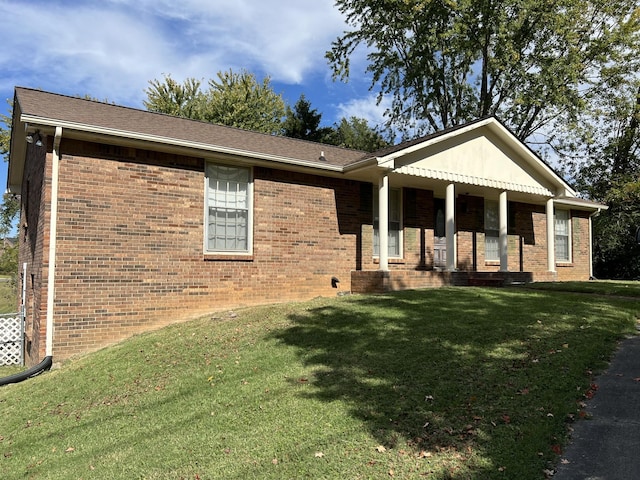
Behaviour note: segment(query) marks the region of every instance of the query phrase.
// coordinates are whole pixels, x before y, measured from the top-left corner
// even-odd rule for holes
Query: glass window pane
[[[207,197],[208,207],[208,226],[207,249],[211,251],[247,251],[249,247],[249,169],[208,164],[206,170],[208,181]]]
[[[485,261],[496,261],[500,260],[499,251],[499,205],[497,201],[485,200],[484,216],[485,224]]]
[[[389,192],[389,209],[388,255],[391,257],[401,257],[400,248],[401,210],[401,190],[392,188]],[[374,188],[373,195],[374,225],[373,246],[373,255],[379,256],[379,233],[378,222],[379,218],[378,211],[379,192]]]
[[[485,260],[490,261],[495,261],[499,260],[499,236],[491,236],[485,233]]]
[[[499,230],[499,206],[497,201],[485,200],[485,230]]]
[[[567,262],[570,261],[570,216],[568,211],[564,210],[557,210],[555,213],[555,255],[557,261],[563,261]]]

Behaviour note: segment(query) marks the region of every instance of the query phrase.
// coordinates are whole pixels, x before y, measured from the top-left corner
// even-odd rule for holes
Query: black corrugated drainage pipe
[[[50,369],[52,365],[52,356],[46,356],[43,361],[36,365],[22,372],[12,375],[0,378],[0,387],[13,383],[18,383],[28,379],[36,376]]]

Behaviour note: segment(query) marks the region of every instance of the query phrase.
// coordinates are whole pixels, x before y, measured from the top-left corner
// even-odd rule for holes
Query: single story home
[[[142,331],[227,308],[348,293],[377,292],[432,286],[534,281],[588,280],[591,274],[591,217],[606,206],[581,199],[560,176],[495,118],[487,118],[371,153],[258,133],[26,88],[15,88],[8,189],[22,198],[19,230],[21,303],[26,319],[26,359],[32,365],[52,355],[58,362],[72,355],[91,351]]]

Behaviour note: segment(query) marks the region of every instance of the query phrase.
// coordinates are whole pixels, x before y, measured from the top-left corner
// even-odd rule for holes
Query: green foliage
[[[281,95],[275,93],[272,88],[268,77],[264,78],[260,84],[254,75],[244,70],[240,74],[230,71],[217,73],[217,80],[209,79],[209,89],[205,94],[205,99],[203,116],[206,121],[271,134],[276,134],[280,131],[282,119],[285,114],[285,104]]]
[[[636,241],[636,232],[640,225],[640,176],[637,176],[635,181],[623,182],[614,182],[608,192],[604,200],[610,208],[594,218],[594,272],[597,278],[640,279],[640,246]]]
[[[348,118],[342,118],[340,122],[336,124],[324,138],[323,141],[330,144],[353,149],[373,152],[389,145],[377,128],[371,128],[365,119],[354,117]]]
[[[282,125],[282,134],[288,137],[318,142],[324,141],[322,139],[332,131],[328,127],[321,128],[320,125],[322,114],[311,108],[311,104],[302,94],[292,110],[292,107],[287,107],[286,117]]]
[[[14,313],[18,311],[17,302],[18,297],[17,294],[16,272],[15,271],[8,275],[1,278],[0,285],[0,314],[5,313]],[[12,373],[10,372],[5,373],[0,370],[0,376],[9,375]]]
[[[572,172],[578,189],[590,198],[607,204],[610,208],[594,218],[594,275],[599,278],[640,278],[640,247],[635,240],[635,233],[640,223],[640,79],[630,83],[621,82],[611,86],[610,94],[594,101],[592,115],[571,126],[570,130],[564,132],[568,140],[563,147],[570,156],[566,156],[566,170]]]
[[[11,114],[12,116],[12,103],[10,100],[6,100],[9,105],[9,115],[0,114],[0,155],[2,155],[4,160],[8,161],[10,146],[11,133],[12,121]]]
[[[18,196],[5,192],[3,196],[3,201],[0,207],[0,238],[3,239],[9,235],[13,229],[13,225],[20,212],[20,201]],[[9,111],[9,115],[1,115],[0,119],[4,125],[4,127],[0,125],[0,153],[6,163],[9,159],[12,121],[11,115],[12,109],[12,102],[8,101],[10,107]],[[17,254],[7,256],[6,250],[0,260],[4,273],[10,273],[15,274],[17,271]],[[13,257],[15,257],[15,265],[11,264]]]
[[[20,204],[19,197],[10,193],[6,192],[3,195],[3,202],[0,206],[0,238],[4,238],[11,234],[15,220],[20,212]]]
[[[560,119],[575,119],[590,99],[608,93],[603,80],[614,74],[617,79],[633,77],[637,69],[639,47],[640,11],[635,0],[564,0],[560,1],[518,0],[437,2],[426,0],[383,1],[375,0],[339,0],[335,3],[353,28],[334,41],[327,56],[335,77],[348,78],[350,74],[350,58],[360,46],[367,47],[368,72],[380,96],[391,96],[390,123],[407,134],[435,131],[489,115],[496,115],[508,125],[520,139],[524,140]]]
[[[150,111],[199,120],[203,120],[203,112],[204,94],[200,91],[201,82],[193,78],[188,78],[181,84],[176,81],[169,75],[165,75],[163,81],[156,79],[150,81],[150,87],[145,90],[148,99],[142,102],[149,111]]]
[[[17,275],[18,269],[18,257],[19,249],[17,245],[8,245],[4,247],[0,256],[0,274],[13,276]]]
[[[210,79],[208,83],[209,88],[203,92],[201,88],[201,82],[193,78],[188,78],[181,84],[173,79],[169,75],[165,75],[162,81],[156,79],[149,82],[151,86],[146,89],[147,99],[143,103],[148,110],[183,117],[271,134],[278,134],[285,111],[285,105],[281,95],[276,94],[271,87],[269,78],[263,79],[262,84],[258,82],[254,75],[246,71],[236,73],[230,71],[217,73],[217,79]]]
[[[44,478],[53,480],[74,478],[235,479],[329,478],[536,479],[558,459],[554,449],[565,440],[567,423],[579,416],[582,402],[592,380],[587,371],[601,369],[621,337],[633,331],[640,302],[597,296],[510,289],[451,289],[411,291],[378,296],[354,296],[248,309],[175,325],[74,360],[29,381],[0,389],[2,412],[0,451],[3,479]]]

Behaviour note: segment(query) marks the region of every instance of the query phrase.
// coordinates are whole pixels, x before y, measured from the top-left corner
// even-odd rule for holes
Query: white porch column
[[[385,173],[380,177],[378,186],[379,190],[379,201],[378,210],[379,224],[378,228],[379,234],[379,270],[384,271],[388,271],[388,230],[389,208],[389,183],[388,174]]]
[[[455,271],[457,264],[456,242],[455,229],[455,184],[449,184],[446,188],[446,197],[445,216],[446,218],[445,229],[447,253],[446,258],[446,271]]]
[[[550,198],[546,204],[547,237],[547,247],[548,269],[549,272],[555,272],[555,232],[554,209],[554,203],[553,198]]]
[[[507,191],[500,192],[499,203],[499,247],[500,267],[500,271],[504,272],[508,272],[508,204]]]

